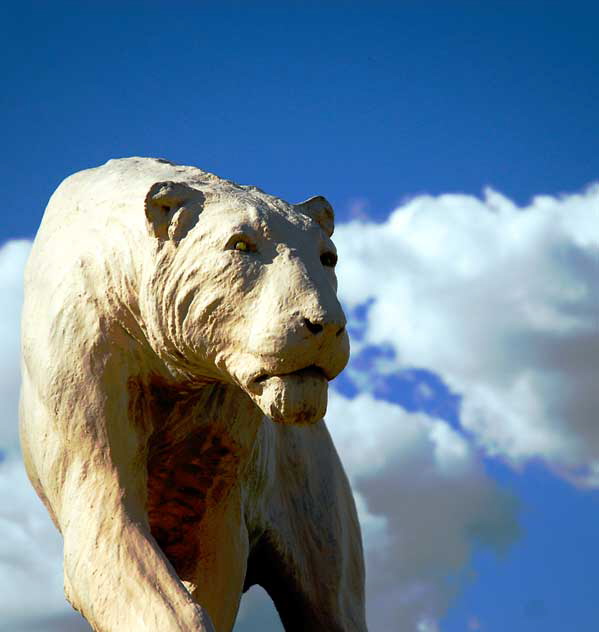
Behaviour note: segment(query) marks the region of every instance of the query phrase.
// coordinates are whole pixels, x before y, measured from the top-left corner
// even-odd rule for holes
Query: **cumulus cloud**
[[[454,580],[468,560],[474,541],[500,549],[515,533],[513,505],[487,479],[466,441],[444,422],[421,415],[410,415],[397,406],[366,394],[350,399],[332,392],[328,421],[355,488],[365,539],[369,577],[369,615],[372,629],[395,629],[400,621],[419,630],[436,630],[436,617],[443,611],[459,584]],[[89,630],[89,626],[65,603],[62,586],[61,540],[28,482],[15,448],[17,437],[18,346],[18,320],[21,302],[23,266],[31,244],[27,242],[9,242],[0,251],[0,291],[5,308],[0,330],[5,395],[10,403],[2,420],[0,448],[9,455],[0,465],[0,494],[4,500],[0,521],[4,538],[0,548],[0,579],[7,588],[0,597],[1,631]],[[257,588],[244,598],[236,630],[240,632],[256,628],[277,632],[283,629],[268,597]]]
[[[253,632],[257,630],[264,632],[285,632],[273,603],[265,591],[258,586],[254,586],[243,596],[236,623],[234,627],[234,632]]]
[[[577,195],[537,198],[521,209],[499,194],[488,190],[483,200],[463,195],[421,196],[406,203],[381,224],[360,220],[338,226],[340,292],[359,338],[353,348],[356,359],[369,347],[386,350],[366,372],[354,361],[349,375],[362,376],[362,392],[351,398],[332,392],[327,420],[354,487],[363,528],[367,560],[369,621],[372,630],[395,629],[438,631],[438,620],[461,585],[474,546],[503,551],[517,535],[514,503],[484,472],[471,437],[489,453],[518,464],[537,457],[578,482],[599,486],[599,426],[596,422],[598,359],[599,187]],[[0,299],[4,305],[0,328],[0,389],[5,407],[0,423],[0,451],[8,455],[0,465],[1,525],[4,540],[0,545],[0,583],[7,587],[0,597],[1,631],[89,630],[88,625],[63,601],[60,538],[29,485],[17,455],[18,323],[22,294],[22,271],[31,243],[17,240],[0,248]],[[367,387],[406,367],[435,371],[462,400],[459,420],[466,435],[439,418],[408,412],[393,402],[377,399]],[[257,589],[245,597],[236,630],[282,630],[269,600]],[[422,383],[418,394],[424,401],[435,397],[429,385]]]
[[[333,391],[330,401],[327,422],[356,493],[366,548],[368,621],[371,630],[438,630],[438,621],[463,583],[473,549],[479,546],[499,552],[504,552],[518,535],[516,502],[488,478],[475,452],[466,440],[446,422],[420,413],[408,413],[399,406],[364,393],[351,399]]]
[[[90,630],[89,626],[66,603],[63,592],[62,567],[62,540],[28,481],[21,459],[11,456],[0,464],[0,497],[2,501],[0,508],[0,583],[2,587],[0,594],[0,632],[50,632],[54,630]]]
[[[2,317],[0,321],[0,399],[3,403],[3,410],[0,420],[0,451],[16,450],[18,443],[17,418],[19,385],[20,385],[19,356],[19,326],[23,287],[23,274],[25,263],[31,247],[31,242],[24,240],[13,240],[3,245],[0,249],[0,301],[2,305]]]
[[[393,350],[396,369],[420,367],[438,373],[451,390],[462,395],[461,424],[490,455],[501,456],[516,466],[534,458],[543,460],[553,469],[582,484],[599,486],[599,392],[596,386],[599,376],[599,184],[580,194],[535,197],[529,205],[521,209],[499,193],[487,189],[483,200],[467,195],[417,196],[394,211],[383,224],[356,220],[338,227],[335,237],[340,254],[339,273],[340,296],[352,313],[362,337],[356,351],[371,345],[382,345]]]

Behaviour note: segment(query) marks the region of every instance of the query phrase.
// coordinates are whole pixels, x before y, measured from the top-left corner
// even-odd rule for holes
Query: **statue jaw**
[[[279,375],[261,374],[249,383],[244,389],[256,404],[269,418],[278,423],[298,425],[315,423],[324,417],[327,408],[328,380],[322,369],[315,366],[310,366],[293,372]]]

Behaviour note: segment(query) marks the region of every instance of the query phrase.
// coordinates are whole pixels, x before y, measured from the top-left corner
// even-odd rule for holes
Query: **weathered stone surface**
[[[155,159],[129,157],[78,173],[64,181],[50,200],[27,267],[22,328],[23,380],[21,403],[21,444],[30,479],[64,537],[65,593],[72,604],[101,632],[231,631],[242,591],[256,582],[267,588],[287,630],[365,631],[361,540],[351,491],[323,420],[329,383],[346,365],[349,349],[344,316],[336,297],[332,207],[320,196],[294,206],[252,187],[243,187],[200,170]]]

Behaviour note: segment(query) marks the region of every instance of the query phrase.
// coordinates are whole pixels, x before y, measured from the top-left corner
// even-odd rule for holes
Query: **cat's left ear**
[[[333,233],[334,229],[334,212],[330,203],[322,196],[315,196],[293,206],[297,211],[309,217],[318,223],[324,231],[330,238]]]

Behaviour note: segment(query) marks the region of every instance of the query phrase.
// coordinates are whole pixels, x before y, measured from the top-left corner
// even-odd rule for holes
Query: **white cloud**
[[[17,419],[18,397],[20,381],[19,358],[19,326],[23,289],[23,271],[32,243],[25,240],[13,240],[0,247],[0,303],[2,307],[2,316],[0,320],[0,401],[2,401],[2,414],[0,418],[0,450],[16,450],[18,443]]]
[[[487,451],[519,463],[539,456],[571,478],[599,486],[598,355],[599,187],[578,195],[536,198],[523,210],[490,190],[483,201],[466,195],[420,196],[398,209],[382,224],[354,222],[337,227],[336,239],[341,255],[339,270],[341,297],[351,307],[367,304],[364,319],[352,314],[365,333],[361,345],[384,345],[395,350],[397,367],[423,367],[440,374],[449,387],[463,396],[461,423]],[[469,441],[443,421],[407,411],[363,392],[352,400],[332,392],[328,422],[353,483],[364,532],[367,557],[370,629],[438,630],[438,620],[457,591],[475,544],[502,550],[516,537],[515,504],[487,477]],[[0,566],[2,632],[90,629],[67,605],[62,594],[61,540],[29,485],[19,459],[11,455],[0,466],[1,525]],[[14,454],[17,440],[18,358],[18,323],[22,293],[22,271],[31,243],[17,240],[0,248],[0,299],[4,307],[0,327],[0,394],[5,408],[0,424],[0,450]],[[271,602],[258,591],[252,591],[245,601],[236,629],[281,630]],[[374,365],[379,377],[390,372],[389,357]]]
[[[259,630],[262,632],[284,632],[284,629],[276,611],[275,606],[265,591],[260,586],[254,586],[243,596],[240,608],[234,629],[234,632],[252,632]]]
[[[24,615],[21,619],[7,622],[0,622],[0,632],[91,632],[91,627],[75,610],[56,615],[44,615],[37,617],[31,617]]]
[[[420,415],[408,415],[397,406],[365,395],[349,400],[333,392],[328,418],[339,449],[354,483],[365,537],[369,575],[370,620],[373,630],[395,628],[398,621],[410,622],[424,630],[435,630],[435,618],[443,611],[457,586],[448,582],[446,575],[458,574],[469,559],[473,534],[490,546],[510,540],[514,530],[512,507],[485,477],[465,440],[443,422]],[[89,626],[66,604],[62,590],[61,540],[27,480],[21,461],[13,454],[17,437],[18,345],[18,317],[20,312],[22,271],[30,246],[29,242],[11,242],[0,249],[0,295],[5,306],[0,332],[6,395],[9,404],[2,419],[0,447],[11,454],[0,466],[0,495],[4,502],[0,517],[3,541],[0,545],[0,582],[7,587],[0,596],[1,632],[16,631],[89,630]],[[245,598],[236,629],[283,630],[271,602],[260,590],[253,590]]]
[[[371,630],[437,630],[438,621],[461,586],[474,548],[480,546],[503,552],[518,534],[515,502],[489,479],[469,443],[445,422],[425,415],[408,413],[399,406],[362,393],[352,400],[332,391],[327,416],[327,423],[356,493],[366,549],[368,621]]]
[[[516,465],[532,458],[542,458],[550,466],[578,482],[597,485],[599,465],[599,389],[599,227],[599,184],[580,194],[559,197],[539,196],[521,210],[501,194],[488,190],[483,200],[467,195],[418,196],[393,212],[384,223],[357,221],[339,225],[334,236],[340,253],[338,272],[341,297],[349,307],[366,306],[360,349],[367,345],[385,345],[394,349],[398,367],[420,367],[439,373],[451,390],[462,395],[461,423],[491,455],[500,455]]]
[[[3,536],[0,540],[0,614],[0,632],[13,632],[18,629],[39,632],[56,629],[52,624],[57,621],[82,622],[65,600],[63,592],[62,567],[62,540],[28,481],[21,459],[10,457],[0,464],[0,532]],[[90,629],[79,625],[81,630]],[[66,623],[62,629],[68,629]]]

